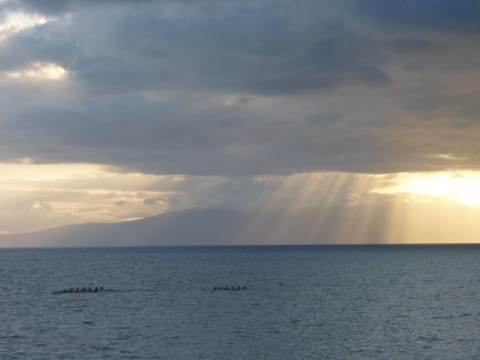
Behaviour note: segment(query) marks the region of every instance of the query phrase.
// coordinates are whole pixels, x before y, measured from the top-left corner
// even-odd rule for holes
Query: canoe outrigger
[[[70,288],[59,291],[54,291],[53,294],[60,294],[87,293],[94,293],[105,292],[106,290],[102,287],[94,287]]]

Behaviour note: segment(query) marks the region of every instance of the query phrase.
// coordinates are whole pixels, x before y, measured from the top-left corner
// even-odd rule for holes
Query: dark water
[[[479,359],[480,352],[480,247],[336,247],[196,248],[28,250],[0,250],[0,359],[462,359]],[[119,291],[94,294],[71,294],[55,295],[51,292],[69,287],[102,285]],[[210,291],[216,285],[246,285],[247,291]]]

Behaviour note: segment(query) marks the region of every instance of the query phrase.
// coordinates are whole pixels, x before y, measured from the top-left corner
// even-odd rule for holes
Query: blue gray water
[[[0,359],[390,359],[479,359],[480,352],[480,247],[287,247],[169,248],[0,250]],[[103,285],[120,291],[94,294],[51,294],[56,290],[70,287]],[[210,291],[213,286],[246,285],[247,291]]]

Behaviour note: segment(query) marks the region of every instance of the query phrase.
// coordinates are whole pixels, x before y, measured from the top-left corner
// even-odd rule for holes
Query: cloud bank
[[[4,161],[27,157],[42,163],[69,162],[92,162],[110,164],[132,170],[159,174],[222,175],[291,174],[308,171],[386,172],[436,170],[447,168],[478,168],[478,77],[479,73],[477,24],[479,15],[478,1],[410,1],[396,2],[374,0],[349,2],[263,0],[259,1],[29,1],[3,1],[0,11],[5,21],[13,13],[22,13],[23,18],[43,19],[6,35],[0,46],[0,79],[2,115],[0,122],[0,158]],[[434,154],[453,154],[449,160]]]

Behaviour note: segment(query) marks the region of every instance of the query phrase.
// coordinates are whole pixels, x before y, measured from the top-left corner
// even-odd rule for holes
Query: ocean
[[[17,249],[0,250],[0,359],[390,359],[480,359],[480,246],[274,246],[267,247],[118,248],[60,249]],[[95,293],[53,294],[66,288],[100,286],[113,290]],[[240,286],[241,290],[222,290]]]

